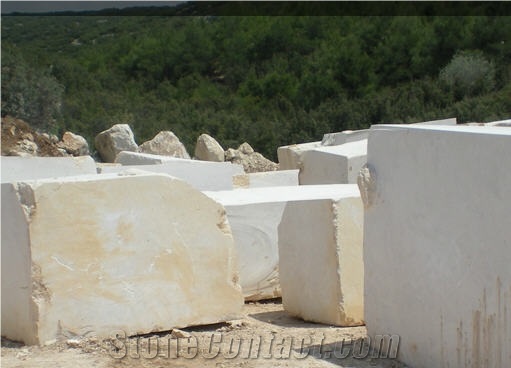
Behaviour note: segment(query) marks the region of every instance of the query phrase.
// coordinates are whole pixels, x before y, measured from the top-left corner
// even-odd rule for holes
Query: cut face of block
[[[364,324],[364,296],[363,277],[364,271],[362,242],[363,222],[363,206],[358,192],[346,187],[345,192],[330,199],[296,201],[288,204],[285,209],[278,230],[280,279],[284,309],[290,314],[309,321],[342,326],[356,326]]]
[[[281,171],[275,171],[252,173],[237,175],[233,177],[233,184],[235,188],[257,188],[264,187],[287,186],[298,186],[298,176],[299,170],[283,170]]]
[[[335,146],[315,148],[304,153],[302,159],[303,162],[300,170],[299,179],[300,185],[323,184],[356,184],[358,173],[366,162],[367,148],[367,140],[362,140]]]
[[[313,142],[299,144],[295,144],[286,146],[282,146],[277,149],[277,152],[279,164],[279,170],[287,170],[300,169],[301,163],[301,157],[303,153],[307,151],[321,146],[321,141]]]
[[[159,155],[153,154],[136,152],[126,151],[121,151],[116,155],[115,163],[119,163],[123,165],[147,165],[160,164],[166,162],[173,162],[178,161],[183,159],[170,156]]]
[[[102,173],[119,173],[131,169],[143,170],[148,172],[169,174],[186,182],[198,190],[229,190],[233,188],[233,176],[245,173],[241,165],[232,164],[228,162],[213,162],[172,158],[174,159],[165,161],[160,164],[127,165],[117,166],[106,166],[102,167]]]
[[[457,119],[455,118],[451,118],[447,119],[444,119],[431,121],[415,123],[411,124],[412,125],[427,125],[446,126],[453,126],[457,125]]]
[[[25,180],[30,180],[68,176],[96,174],[96,165],[91,156],[69,157],[11,157],[1,156],[1,183]]]
[[[348,130],[341,132],[324,134],[321,144],[323,146],[333,146],[362,140],[367,139],[369,132],[368,128],[367,130],[357,130],[356,131]]]
[[[127,335],[142,334],[186,326],[215,323],[239,317],[243,301],[238,279],[234,245],[224,208],[184,182],[166,175],[146,174],[129,176],[99,175],[2,184],[2,311],[2,336],[30,344],[42,344],[48,341],[77,335],[107,337],[115,330],[124,330]]]
[[[293,201],[329,199],[338,197],[347,193],[355,197],[359,196],[356,185],[326,185],[322,186],[297,186],[242,189],[230,191],[208,192],[203,192],[220,203],[225,207],[237,249],[240,277],[240,283],[246,300],[262,300],[281,296],[281,291],[279,279],[279,239],[278,228],[287,205]]]
[[[395,334],[401,337],[397,359],[408,365],[419,368],[434,367],[508,367],[511,363],[511,237],[509,217],[511,199],[511,130],[507,128],[468,126],[445,127],[441,126],[384,125],[372,127],[369,138],[368,153],[368,169],[360,188],[367,193],[364,236],[365,290],[366,303],[365,312],[368,335]]]

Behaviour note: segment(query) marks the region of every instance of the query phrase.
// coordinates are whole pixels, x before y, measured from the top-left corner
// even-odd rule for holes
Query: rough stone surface
[[[180,158],[191,159],[184,145],[174,133],[170,131],[161,131],[151,140],[143,143],[139,148],[139,152],[158,155],[169,156]]]
[[[356,184],[358,173],[366,162],[367,146],[367,139],[335,146],[325,147],[321,147],[306,151],[302,157],[302,166],[300,170],[299,179],[300,185],[323,184],[340,184],[345,183]]]
[[[118,153],[122,151],[137,151],[138,147],[134,139],[134,136],[128,124],[117,124],[108,129],[98,134],[95,138],[95,146],[101,157],[104,162],[114,162]]]
[[[44,133],[40,134],[31,128],[27,123],[22,120],[8,116],[1,118],[1,154],[5,156],[12,156],[31,157],[35,156],[52,157],[60,157],[69,155],[65,151],[58,148],[56,144],[58,139],[54,141],[52,136]]]
[[[353,185],[346,185],[344,192],[330,199],[314,200],[309,199],[290,203],[286,206],[278,230],[280,279],[284,309],[292,315],[308,321],[344,326],[356,326],[364,324],[364,290],[363,235],[363,208],[358,189]]]
[[[340,132],[336,133],[330,133],[324,134],[321,144],[323,146],[333,146],[362,140],[367,139],[370,130],[358,130],[354,131],[350,130]]]
[[[400,336],[398,359],[408,365],[419,368],[434,367],[509,367],[511,362],[511,240],[509,222],[511,193],[511,129],[469,126],[444,127],[440,126],[372,126],[369,138],[368,163],[376,174],[374,201],[365,212],[364,247],[365,279],[365,317],[369,336],[392,333]]]
[[[278,228],[287,205],[293,201],[310,200],[322,200],[340,197],[346,193],[351,193],[359,197],[358,190],[355,185],[328,185],[326,186],[304,186],[274,187],[243,189],[230,191],[204,192],[208,196],[220,203],[225,207],[237,249],[240,268],[240,282],[246,300],[261,300],[281,296],[279,277],[279,256],[278,252],[279,244]],[[324,227],[333,226],[332,222]]]
[[[283,170],[279,171],[276,171],[253,173],[237,175],[233,178],[233,184],[235,188],[253,188],[264,187],[287,186],[293,186],[298,185],[298,176],[299,170]]]
[[[254,152],[253,148],[246,142],[239,146],[237,150],[230,148],[225,151],[225,160],[233,163],[242,165],[246,173],[250,173],[272,171],[278,170],[279,165],[267,159],[261,154],[257,152]]]
[[[84,175],[97,174],[95,161],[89,156],[83,156],[81,157],[1,157],[1,182],[10,182],[26,180],[30,180],[68,176]]]
[[[225,154],[224,150],[218,142],[212,137],[207,134],[203,134],[198,137],[195,149],[195,158],[206,161],[224,162],[225,158]]]
[[[129,336],[217,322],[240,318],[243,299],[238,283],[237,267],[233,240],[223,207],[183,182],[167,175],[145,175],[73,177],[39,181],[2,184],[2,300],[2,336],[29,344],[43,344],[50,341],[87,336],[110,337],[113,331],[122,330]]]
[[[62,148],[66,150],[66,152],[74,156],[82,156],[89,155],[89,149],[88,144],[84,137],[75,134],[71,132],[64,132],[61,143],[58,145]]]
[[[299,144],[295,144],[286,146],[282,146],[277,149],[277,152],[279,164],[279,170],[287,170],[300,169],[302,164],[301,158],[304,152],[314,149],[321,146],[321,141],[313,142]]]
[[[123,162],[138,160],[151,159],[158,160],[158,157],[162,157],[162,163],[139,165],[106,166],[101,169],[101,173],[118,173],[130,169],[137,169],[157,173],[164,173],[176,177],[185,181],[198,190],[229,190],[233,188],[233,176],[243,174],[243,166],[229,163],[230,162],[209,162],[197,160],[192,160],[182,159],[165,156],[159,156],[144,154],[138,154],[130,153],[124,157],[123,152],[117,157]]]

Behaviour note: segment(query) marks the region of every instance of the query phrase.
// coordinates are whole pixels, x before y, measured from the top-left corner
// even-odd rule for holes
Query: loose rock
[[[223,162],[225,159],[225,154],[223,149],[219,143],[212,137],[207,134],[203,134],[198,137],[195,149],[195,157],[200,160],[208,161]]]
[[[174,133],[170,131],[161,131],[151,140],[143,143],[139,148],[139,152],[159,155],[170,156],[180,158],[184,158],[189,159],[190,157],[185,147]]]
[[[134,139],[134,136],[128,124],[117,124],[108,129],[98,134],[95,138],[95,146],[104,162],[114,162],[118,153],[122,151],[137,151],[138,147]]]

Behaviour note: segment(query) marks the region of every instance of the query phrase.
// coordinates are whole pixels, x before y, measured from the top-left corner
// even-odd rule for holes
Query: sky
[[[172,6],[182,2],[183,1],[146,1],[1,1],[1,14],[8,14],[14,12],[30,12],[35,13],[40,12],[63,11],[74,11],[95,10],[99,10],[107,8],[121,8],[137,6]]]

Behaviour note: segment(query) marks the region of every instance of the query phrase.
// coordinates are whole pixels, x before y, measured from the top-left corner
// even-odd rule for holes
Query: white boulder
[[[114,162],[118,153],[122,151],[137,151],[138,147],[134,139],[134,136],[128,124],[117,124],[95,136],[95,146],[104,162]]]
[[[152,140],[145,142],[139,146],[139,152],[158,155],[169,156],[180,158],[191,159],[184,145],[174,133],[170,131],[160,131]]]
[[[200,160],[209,161],[220,162],[224,162],[225,156],[224,150],[220,144],[212,137],[207,134],[201,134],[198,138],[196,143],[195,152],[195,157]]]

